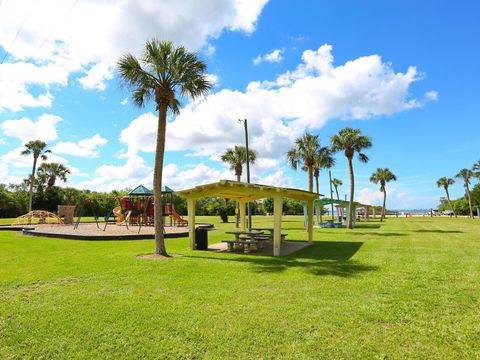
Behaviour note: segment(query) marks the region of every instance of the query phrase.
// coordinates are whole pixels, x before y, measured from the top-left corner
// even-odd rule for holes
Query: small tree
[[[387,195],[385,186],[387,182],[393,181],[397,180],[396,176],[387,168],[378,168],[375,173],[371,175],[370,180],[372,183],[376,184],[380,184],[380,191],[383,192],[384,197],[383,202],[381,217],[381,221],[385,220],[386,203],[386,199]]]
[[[466,190],[467,199],[468,201],[470,214],[470,218],[473,218],[473,214],[471,198],[469,186],[470,184],[470,179],[473,175],[473,171],[469,169],[463,169],[459,171],[459,172],[456,176],[457,178],[461,178],[464,182],[464,186]]]
[[[437,181],[437,186],[439,187],[443,187],[446,193],[448,203],[456,218],[457,216],[457,214],[452,204],[449,193],[448,189],[451,184],[452,186],[455,182],[455,180],[451,178],[443,177]]]
[[[37,163],[39,156],[44,162],[47,158],[46,154],[52,152],[46,149],[47,145],[45,142],[38,140],[30,141],[24,145],[24,150],[20,153],[23,155],[28,155],[33,154],[33,163],[29,186],[29,199],[28,212],[32,211],[33,192],[33,188],[35,181],[35,175]]]
[[[320,146],[318,135],[314,135],[309,133],[305,133],[302,137],[295,139],[295,146],[287,152],[287,160],[290,164],[293,169],[297,170],[299,164],[303,164],[302,169],[308,173],[308,189],[311,193],[313,190],[313,169],[315,162],[315,158],[319,152]]]

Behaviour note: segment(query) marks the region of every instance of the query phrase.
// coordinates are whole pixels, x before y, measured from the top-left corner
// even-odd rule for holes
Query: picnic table
[[[261,231],[268,231],[269,233],[270,234],[265,234],[261,236],[268,237],[269,237],[270,240],[273,240],[274,234],[274,228],[268,228],[264,227],[266,228],[253,228],[250,230]],[[285,242],[285,236],[286,238],[287,234],[280,234],[282,243],[284,240]]]
[[[229,252],[238,249],[242,250],[243,248],[244,253],[248,253],[252,250],[256,250],[258,248],[263,246],[263,240],[258,237],[264,234],[262,231],[227,231],[226,234],[231,234],[235,235],[235,239],[221,241],[227,243]]]

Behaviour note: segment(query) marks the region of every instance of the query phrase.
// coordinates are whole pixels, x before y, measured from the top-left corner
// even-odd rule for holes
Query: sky
[[[52,151],[47,161],[64,163],[72,172],[65,186],[102,191],[135,187],[140,184],[152,187],[157,114],[153,102],[140,109],[133,105],[128,90],[121,86],[115,67],[119,57],[128,51],[138,57],[145,42],[153,37],[189,47],[207,64],[207,74],[215,86],[209,96],[195,101],[183,100],[180,115],[168,117],[163,183],[176,190],[236,177],[219,157],[228,147],[245,144],[244,129],[237,119],[248,119],[250,147],[258,152],[258,159],[251,169],[251,182],[307,189],[307,173],[290,169],[285,156],[297,138],[308,132],[319,135],[322,146],[329,145],[329,138],[344,127],[353,127],[372,137],[373,147],[365,151],[371,160],[366,164],[354,160],[356,200],[380,206],[383,196],[369,178],[376,169],[388,167],[399,179],[387,185],[389,209],[435,208],[444,194],[435,181],[442,176],[453,177],[461,168],[470,168],[480,157],[480,121],[479,117],[480,49],[480,3],[473,0],[376,1],[252,0],[128,0],[114,1],[82,0],[0,0],[0,183],[19,183],[29,175],[33,159],[20,155],[23,145],[30,140],[44,140]],[[331,176],[344,181],[339,190],[341,198],[350,191],[346,157],[338,152]],[[328,171],[320,173],[320,192],[329,195]],[[464,195],[462,183],[458,181],[449,189],[453,198]]]

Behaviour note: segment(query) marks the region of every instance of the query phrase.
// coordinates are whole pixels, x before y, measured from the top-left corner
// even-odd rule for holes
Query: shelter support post
[[[279,194],[273,197],[274,201],[274,218],[273,249],[274,256],[280,256],[281,242],[281,225],[283,206],[282,202],[282,198]]]
[[[240,228],[242,231],[246,231],[246,205],[245,201],[239,201],[240,219]]]
[[[314,205],[314,201],[312,200],[308,200],[307,204],[308,210],[307,208],[308,220],[307,225],[308,241],[310,244],[313,240],[313,217]]]
[[[375,207],[372,207],[373,217],[375,220],[376,216]]]
[[[187,202],[188,219],[189,233],[190,250],[195,250],[195,243],[196,245],[195,238],[195,203],[196,203],[195,199],[188,199]]]

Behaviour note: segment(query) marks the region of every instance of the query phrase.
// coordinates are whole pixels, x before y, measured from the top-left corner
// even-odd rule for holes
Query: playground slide
[[[188,226],[188,221],[184,219],[183,218],[182,216],[178,214],[174,208],[172,208],[172,212],[170,216],[172,216],[174,220],[174,224],[175,223],[179,226]]]

